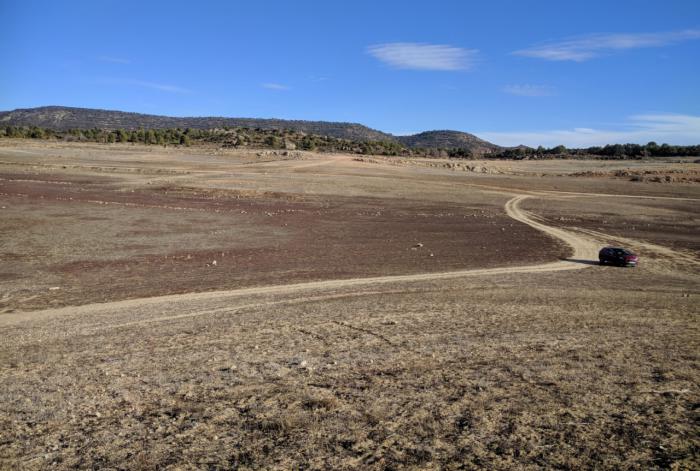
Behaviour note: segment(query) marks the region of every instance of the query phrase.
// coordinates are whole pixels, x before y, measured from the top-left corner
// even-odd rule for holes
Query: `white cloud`
[[[392,67],[404,69],[451,71],[468,69],[472,67],[478,53],[476,49],[467,49],[446,45],[436,45],[416,43],[385,43],[367,47],[367,53],[379,60]]]
[[[123,58],[116,57],[110,56],[99,56],[97,59],[100,61],[121,64],[130,64],[131,62],[130,60]]]
[[[311,75],[310,77],[309,75],[309,80],[313,82],[322,82],[326,81],[330,79],[330,77],[324,76],[319,76]]]
[[[679,31],[654,33],[620,34],[595,34],[559,41],[546,43],[541,45],[515,51],[512,54],[554,61],[569,61],[582,62],[605,54],[632,49],[664,46],[688,40],[700,39],[700,30],[693,29]]]
[[[582,147],[599,146],[618,143],[635,143],[644,144],[651,141],[680,145],[694,145],[700,143],[700,116],[676,114],[647,114],[630,116],[623,125],[615,129],[572,128],[574,129],[516,132],[488,132],[478,133],[479,137],[503,146],[514,146],[522,144],[534,147],[540,146],[551,147],[562,144],[568,147]]]
[[[138,87],[147,88],[170,93],[178,93],[182,94],[191,93],[191,90],[179,86],[140,80],[116,78],[104,78],[99,80],[103,83],[121,85],[137,86]]]
[[[172,93],[190,93],[190,90],[178,86],[167,84],[157,83],[145,81],[132,80],[131,83],[138,86],[149,88]]]
[[[534,97],[551,96],[557,94],[553,87],[545,85],[515,84],[513,85],[508,85],[503,88],[503,92],[515,95],[522,96]]]
[[[276,83],[263,83],[262,82],[261,87],[268,89],[281,91],[284,90],[288,90],[291,88],[287,86],[282,84]]]

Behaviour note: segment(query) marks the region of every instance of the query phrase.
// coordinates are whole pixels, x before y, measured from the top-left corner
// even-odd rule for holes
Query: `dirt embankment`
[[[685,169],[643,170],[625,169],[627,170],[603,171],[590,171],[578,172],[571,174],[571,176],[580,177],[608,177],[623,178],[635,182],[660,183],[700,183],[700,170]]]

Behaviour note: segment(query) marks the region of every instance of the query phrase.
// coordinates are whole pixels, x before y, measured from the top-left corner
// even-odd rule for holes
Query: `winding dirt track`
[[[432,281],[453,278],[522,273],[533,273],[580,269],[590,266],[581,262],[597,259],[597,243],[588,236],[549,226],[537,221],[527,212],[518,207],[523,200],[534,197],[530,195],[518,195],[509,200],[504,207],[510,217],[564,242],[572,248],[573,252],[570,259],[542,264],[513,267],[461,270],[444,272],[331,280],[220,291],[171,295],[55,309],[25,313],[7,314],[0,317],[0,326],[11,325],[28,321],[36,321],[66,314],[83,316],[106,311],[136,311],[146,307],[159,312],[173,312],[180,303],[201,302],[257,296],[298,295],[294,299],[305,300],[312,300],[319,297],[305,297],[303,293],[365,287],[406,282]],[[132,325],[136,323],[163,321],[215,313],[223,309],[201,309],[194,312],[139,320],[117,325]],[[260,304],[246,304],[241,306],[224,308],[231,311],[254,307]],[[266,304],[288,303],[292,300],[261,303]]]

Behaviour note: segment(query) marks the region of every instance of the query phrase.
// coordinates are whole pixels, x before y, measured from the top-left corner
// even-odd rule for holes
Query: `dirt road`
[[[686,254],[671,244],[680,237],[692,238],[697,218],[693,188],[586,182],[563,177],[555,180],[500,177],[469,178],[437,169],[387,168],[343,158],[328,166],[329,159],[260,165],[250,158],[251,172],[237,172],[225,158],[171,155],[156,163],[133,152],[131,167],[150,172],[98,178],[92,174],[58,175],[42,170],[18,168],[2,182],[9,194],[25,191],[36,199],[14,196],[3,204],[7,260],[38,260],[32,253],[51,255],[51,250],[108,252],[101,272],[90,257],[78,254],[64,277],[45,281],[38,264],[15,265],[4,274],[32,273],[26,284],[51,295],[92,286],[73,277],[94,277],[97,287],[122,282],[124,290],[75,296],[49,310],[0,314],[0,469],[312,469],[485,468],[648,469],[697,467],[698,354],[697,254],[688,243]],[[639,268],[593,267],[600,244],[619,243],[639,251],[643,262]],[[155,188],[151,176],[174,170],[211,171],[196,186]],[[257,241],[272,231],[275,241],[296,241],[276,250],[274,243],[232,253],[229,245],[248,236]],[[172,236],[129,239],[129,232],[116,231],[113,245],[102,243],[111,225]],[[140,206],[96,205],[91,191],[102,201],[182,207],[186,209],[138,210]],[[170,290],[138,291],[153,276],[179,287]],[[278,271],[279,276],[242,281],[235,276],[248,270]],[[323,264],[340,267],[306,276],[294,275]],[[140,257],[124,252],[126,244],[145,244]],[[130,162],[101,153],[109,168]],[[349,271],[342,264],[374,262],[361,270]],[[67,225],[96,235],[84,240]],[[220,284],[195,285],[205,275]],[[298,195],[304,204],[287,203],[288,195]],[[88,155],[74,164],[93,165]],[[196,268],[217,259],[218,267]],[[34,236],[36,252],[25,247]]]
[[[527,225],[564,242],[572,248],[572,254],[570,259],[535,265],[451,271],[447,272],[344,279],[290,284],[201,293],[191,293],[121,301],[55,309],[26,313],[17,313],[0,316],[0,326],[14,324],[27,321],[35,321],[63,314],[86,315],[94,311],[132,310],[146,306],[159,311],[168,310],[167,305],[190,301],[202,302],[208,299],[237,298],[261,295],[289,295],[294,293],[313,292],[388,284],[441,280],[454,278],[523,273],[536,273],[554,271],[583,269],[590,265],[584,261],[596,261],[598,245],[591,236],[550,226],[536,220],[518,205],[531,195],[519,195],[509,200],[505,206],[506,213],[513,219]],[[158,319],[165,320],[182,316],[166,316]],[[184,316],[203,315],[210,311],[206,311],[196,314],[187,314]]]

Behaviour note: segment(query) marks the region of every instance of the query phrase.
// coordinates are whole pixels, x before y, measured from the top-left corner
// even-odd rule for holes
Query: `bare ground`
[[[56,150],[22,145],[0,154],[5,163],[0,240],[5,276],[0,278],[6,314],[0,315],[0,467],[30,469],[270,469],[438,469],[696,469],[698,464],[698,273],[696,187],[586,178],[474,175],[421,167],[368,164],[340,156],[309,156],[301,162],[257,162],[253,155],[193,156],[172,151],[159,155],[125,147],[78,146]],[[622,241],[639,251],[643,263],[634,270],[591,265],[599,245]],[[221,250],[235,252],[236,268],[208,261]],[[53,166],[58,151],[67,169]],[[171,175],[155,182],[153,175]]]

